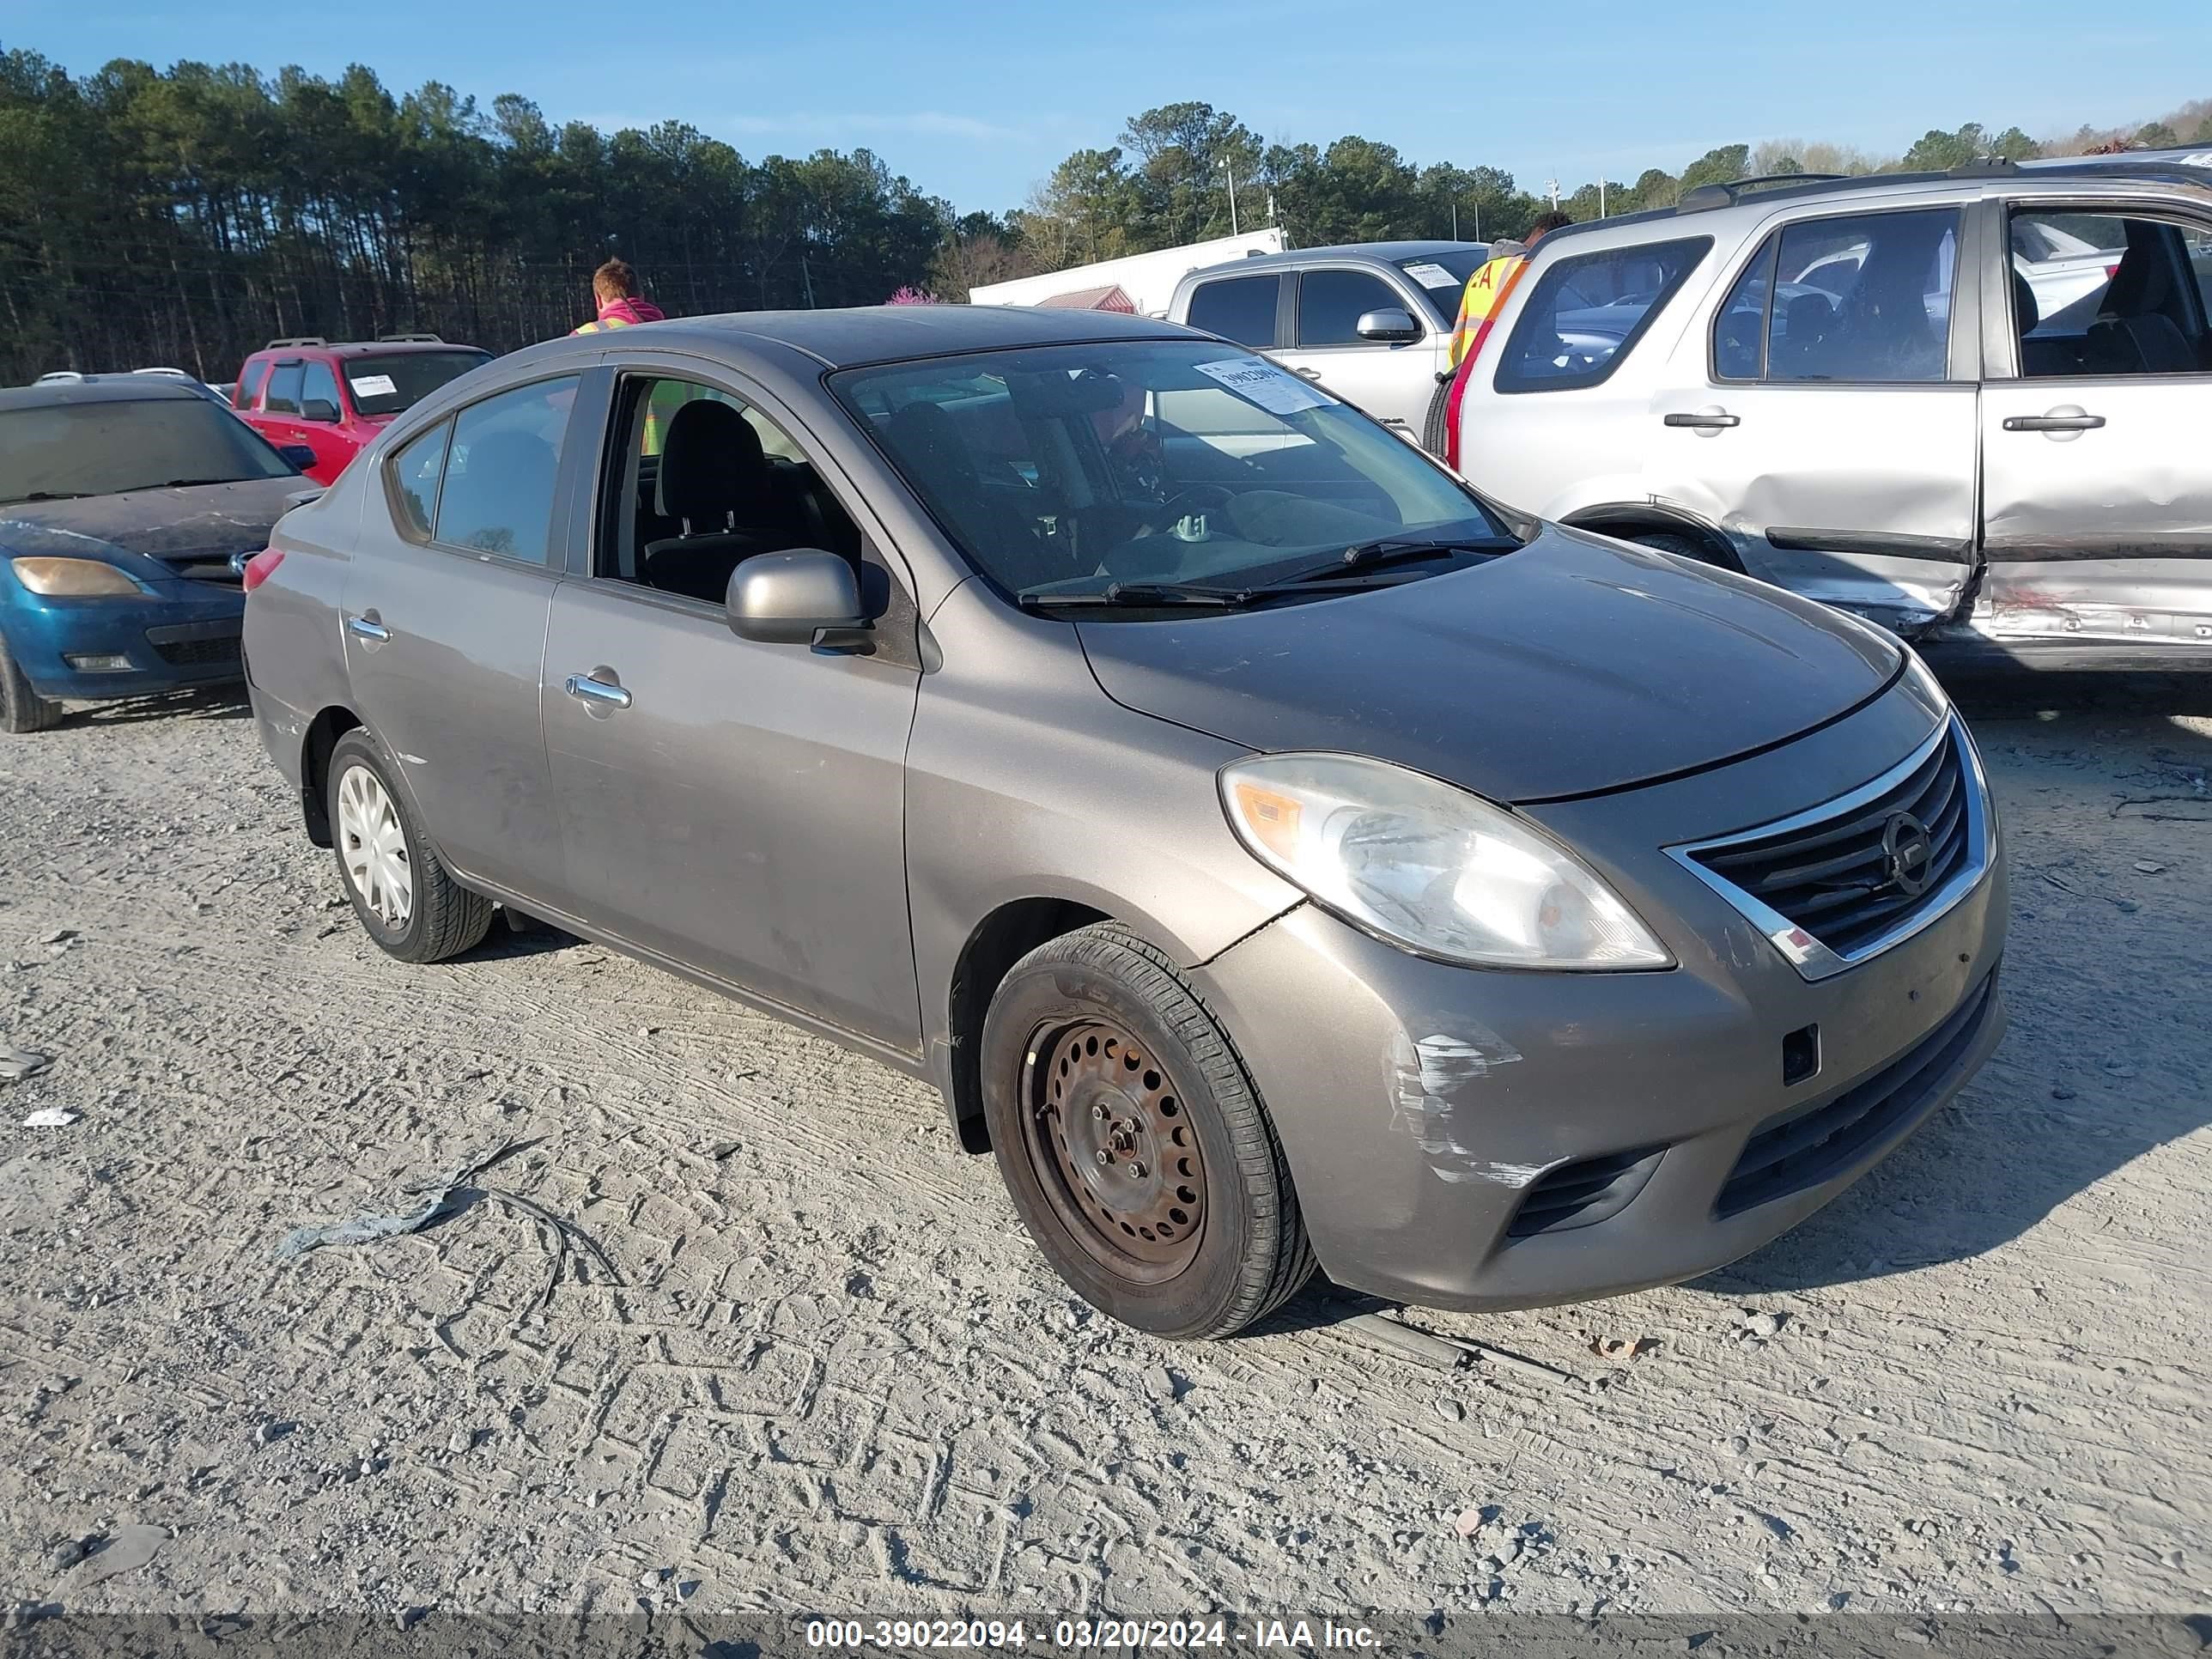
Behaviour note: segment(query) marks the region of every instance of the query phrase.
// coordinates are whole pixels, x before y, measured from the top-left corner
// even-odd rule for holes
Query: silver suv
[[[1489,256],[1486,244],[1453,241],[1399,241],[1320,247],[1246,258],[1190,273],[1181,281],[1170,304],[1169,319],[1263,352],[1298,375],[1357,405],[1408,441],[1417,441],[1442,376],[1449,373],[1449,347],[1466,282]]]
[[[1474,483],[1530,512],[1739,569],[1876,620],[1921,641],[2051,665],[2212,662],[2212,489],[2203,442],[2212,398],[2212,151],[1985,165],[1944,174],[1753,180],[1692,191],[1678,208],[1557,231],[1545,240],[1438,411],[1450,462]]]

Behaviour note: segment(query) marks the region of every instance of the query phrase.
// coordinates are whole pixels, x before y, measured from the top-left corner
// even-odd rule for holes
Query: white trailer
[[[1079,266],[1051,273],[975,287],[969,293],[969,302],[981,305],[1039,306],[1056,299],[1118,289],[1141,316],[1164,316],[1180,279],[1193,270],[1255,255],[1285,251],[1286,236],[1279,228],[1262,230]]]

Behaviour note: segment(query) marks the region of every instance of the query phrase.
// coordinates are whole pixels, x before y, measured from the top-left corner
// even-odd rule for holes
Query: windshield
[[[1466,283],[1487,258],[1487,247],[1478,246],[1401,260],[1398,265],[1419,285],[1441,320],[1448,325],[1455,324]]]
[[[178,397],[135,401],[74,402],[0,411],[0,501],[109,495],[179,483],[223,483],[296,476],[275,450],[231,413],[203,397]]]
[[[468,349],[402,353],[380,353],[343,360],[342,367],[356,413],[365,417],[381,417],[398,414],[464,374],[489,360],[489,354]]]
[[[1324,392],[1259,356],[1214,343],[1173,341],[1082,344],[994,352],[845,371],[828,382],[971,562],[1002,590],[1024,599],[1056,592],[1107,592],[1115,584],[1229,583],[1267,580],[1374,542],[1498,543],[1506,533],[1474,495],[1408,444]]]

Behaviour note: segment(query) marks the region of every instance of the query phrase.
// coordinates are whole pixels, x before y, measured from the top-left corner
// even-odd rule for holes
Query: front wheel
[[[433,963],[471,948],[483,939],[493,920],[493,901],[461,888],[448,873],[390,775],[383,751],[364,732],[357,728],[339,738],[329,762],[327,806],[337,861],[355,914],[373,940],[390,955],[410,963]]]
[[[1054,1268],[1085,1299],[1123,1322],[1164,1337],[1197,1340],[1229,1335],[1270,1313],[1309,1279],[1315,1266],[1282,1148],[1231,1040],[1166,957],[1117,925],[1103,922],[1048,942],[1018,961],[999,988],[986,1020],[981,1057],[986,1115],[999,1168],[1029,1232]]]
[[[48,729],[60,722],[64,712],[63,703],[39,696],[8,649],[4,638],[0,638],[0,732],[23,736]]]

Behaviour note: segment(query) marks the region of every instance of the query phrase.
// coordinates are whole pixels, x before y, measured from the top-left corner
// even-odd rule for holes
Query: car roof
[[[1035,307],[933,304],[790,311],[746,312],[664,320],[615,331],[575,336],[530,349],[532,357],[564,356],[563,347],[596,353],[607,349],[618,336],[624,343],[717,356],[737,345],[776,344],[803,354],[827,369],[918,359],[996,349],[1117,340],[1200,338],[1179,325],[1121,313]]]
[[[1488,245],[1483,242],[1427,240],[1408,240],[1356,244],[1330,245],[1233,258],[1188,273],[1192,277],[1213,277],[1230,270],[1262,270],[1301,265],[1322,260],[1364,258],[1389,264],[1456,252],[1486,252]]]
[[[35,386],[0,389],[0,411],[52,406],[65,404],[174,400],[204,402],[205,395],[165,375],[140,376],[128,373],[112,375],[90,375],[79,380]]]
[[[1674,222],[1692,226],[1710,213],[1735,209],[1760,213],[1775,204],[1837,198],[1902,187],[2025,178],[2045,183],[2075,179],[2100,181],[2118,178],[2212,188],[2212,149],[2185,147],[2172,149],[2039,159],[2021,162],[1992,160],[1949,170],[1879,173],[1846,176],[1804,175],[1803,182],[1791,183],[1797,175],[1773,175],[1694,187],[1674,206],[1607,217],[1564,227],[1546,235],[1540,253],[1583,234],[1639,224]]]

